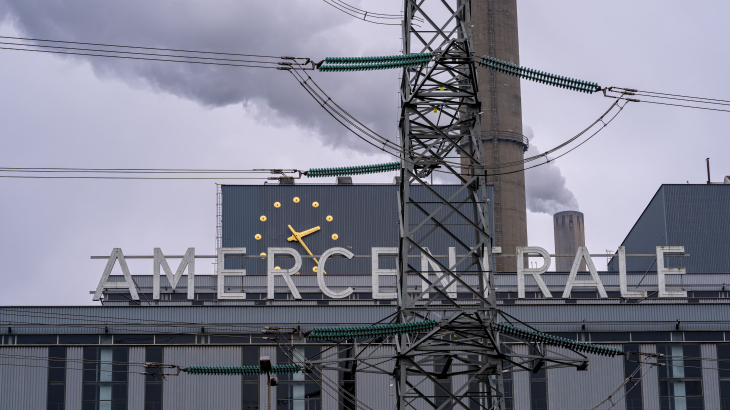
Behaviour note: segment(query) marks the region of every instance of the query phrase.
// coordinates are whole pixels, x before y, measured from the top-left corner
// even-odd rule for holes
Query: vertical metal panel
[[[322,372],[322,390],[321,394],[322,404],[322,410],[339,410],[339,389],[335,386],[339,385],[339,372],[335,370],[326,370]],[[337,347],[333,348],[330,346],[322,346],[322,358],[337,358],[338,352]],[[332,367],[339,365],[339,362],[331,365]]]
[[[512,372],[513,383],[514,410],[530,410],[530,375],[528,371]],[[516,345],[514,348],[516,354],[526,355],[530,353],[527,345]]]
[[[259,401],[261,410],[267,409],[268,403],[268,398],[269,390],[267,376],[265,375],[261,375],[259,381],[260,393],[260,399]],[[269,357],[273,366],[277,364],[277,348],[273,346],[260,346],[260,356],[269,356]],[[273,386],[270,390],[272,401],[272,408],[276,408],[276,402],[277,388]]]
[[[168,377],[163,388],[163,407],[168,410],[187,409],[205,410],[240,409],[242,405],[241,388],[242,381],[241,376],[215,376],[182,374],[176,377]],[[185,367],[193,365],[220,366],[240,366],[242,362],[242,347],[229,347],[207,346],[205,347],[165,347],[164,354],[165,362],[177,364]]]
[[[657,367],[655,366],[644,365],[642,372],[645,372],[641,383],[642,390],[643,410],[660,410],[659,387]],[[655,344],[640,344],[640,353],[649,353],[656,354],[657,348]],[[645,358],[651,363],[656,363],[655,359]]]
[[[128,370],[130,372],[128,376],[128,410],[144,410],[145,396],[145,376],[139,373],[144,372],[144,367],[140,365],[136,365],[130,364]],[[129,363],[144,363],[146,360],[145,347],[129,347]]]
[[[716,344],[701,344],[701,355],[704,359],[702,362],[702,379],[704,402],[705,409],[720,409],[720,391],[718,366],[717,357],[717,348]]]
[[[614,390],[624,382],[624,369],[622,356],[612,358],[603,356],[591,355],[587,371],[578,371],[574,368],[547,369],[548,400],[550,409],[588,409],[592,408],[613,394]],[[625,410],[625,403],[622,399],[612,408],[616,410]],[[559,354],[574,355],[567,350],[556,349]],[[607,404],[599,408],[610,408],[611,402]],[[620,347],[620,345],[605,345],[613,347]],[[622,391],[618,396],[623,395]]]
[[[80,409],[82,404],[83,368],[83,347],[68,347],[67,350],[66,377],[65,394],[65,410],[76,410]]]
[[[392,377],[388,375],[358,372],[356,376],[356,391],[358,401],[363,403],[369,407],[376,410],[385,409],[393,409],[396,405],[395,392],[396,392]],[[395,348],[391,346],[381,346],[379,347],[370,347],[366,348],[361,356],[395,355]],[[364,364],[370,364],[388,372],[392,372],[394,367],[394,361],[390,360],[384,363],[380,363],[383,359],[364,360]],[[358,366],[364,368],[363,363]]]
[[[23,348],[0,348],[0,410],[34,410],[45,409],[47,405],[48,365],[48,348]]]
[[[468,390],[468,386],[463,386],[468,384],[469,376],[465,374],[459,375],[452,376],[452,393],[457,396],[461,395],[465,397]],[[452,365],[452,372],[460,372],[468,370],[468,366],[461,364],[459,365]],[[469,406],[469,401],[466,397],[461,402],[468,408]],[[456,359],[453,363],[457,363]],[[458,393],[462,388],[461,393]],[[454,407],[459,408],[458,405]]]

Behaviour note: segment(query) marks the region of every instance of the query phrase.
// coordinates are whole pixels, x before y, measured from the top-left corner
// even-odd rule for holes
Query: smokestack
[[[486,166],[523,160],[528,143],[522,129],[520,78],[478,66],[479,96],[482,105],[481,124],[483,157]],[[473,42],[476,58],[486,55],[516,64],[520,64],[519,51],[517,13],[517,0],[486,0],[471,2]],[[494,229],[494,246],[501,246],[504,254],[516,254],[516,246],[527,246],[525,179],[523,172],[512,172],[502,175],[488,174],[487,183],[493,185]],[[496,270],[502,272],[516,272],[516,258],[497,258]],[[511,167],[508,171],[516,171],[518,167]],[[467,175],[470,170],[462,170]]]
[[[565,255],[575,255],[580,246],[585,246],[585,237],[584,216],[581,212],[575,211],[563,211],[553,215],[554,225],[555,253]],[[556,257],[556,272],[570,272],[575,257]],[[578,271],[586,271],[586,264],[582,261]]]

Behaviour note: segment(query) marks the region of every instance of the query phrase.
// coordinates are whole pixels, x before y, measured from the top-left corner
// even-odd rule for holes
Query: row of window
[[[704,410],[701,352],[698,344],[673,344],[657,344],[658,364],[660,410]],[[127,391],[129,352],[128,347],[101,346],[83,348],[83,365],[82,410],[127,410],[128,391]],[[278,374],[279,380],[275,399],[277,410],[321,410],[321,381],[315,373]],[[47,409],[52,410],[64,410],[67,356],[65,347],[50,347],[48,353],[48,390]],[[626,410],[643,410],[642,390],[643,384],[638,355],[629,355],[624,363],[625,376],[630,381],[624,386]],[[338,385],[337,398],[340,410],[354,410],[357,396],[356,383],[357,372],[354,361],[341,361],[338,380],[334,381]],[[493,393],[498,381],[495,376],[485,375],[472,380],[469,386],[470,409],[480,409],[496,397]],[[718,360],[716,364],[720,383],[721,410],[730,410],[730,344],[717,345]],[[144,410],[162,410],[164,381],[157,368],[146,368]],[[547,373],[544,368],[535,373],[530,373],[529,390],[532,410],[549,410]],[[322,357],[322,347],[317,345],[296,345],[290,350],[278,349],[277,364],[300,363]],[[247,410],[259,410],[259,376],[242,376],[242,409]],[[437,377],[435,396],[437,406],[451,401],[452,381],[449,376]],[[512,410],[514,402],[512,373],[503,373],[503,382],[506,408]],[[242,366],[257,366],[260,355],[258,346],[244,346]],[[145,362],[164,363],[163,347],[149,346],[145,352]],[[335,353],[339,359],[352,358],[351,344],[338,345]],[[436,375],[451,364],[449,358],[445,357],[436,364]],[[481,364],[478,356],[469,356],[470,366],[477,369]],[[625,344],[622,349],[627,352],[639,351],[639,344]]]
[[[96,345],[100,344],[131,345],[191,345],[220,344],[224,345],[247,344],[263,345],[261,344],[271,344],[266,335],[256,334],[122,334],[106,335],[0,335],[1,344],[8,345]],[[730,332],[694,331],[654,332],[547,332],[550,334],[572,340],[584,342],[601,343],[660,342],[730,342]]]

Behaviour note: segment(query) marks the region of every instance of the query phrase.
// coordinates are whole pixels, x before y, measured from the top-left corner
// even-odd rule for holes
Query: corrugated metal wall
[[[682,258],[667,258],[666,267],[685,267],[688,273],[721,272],[730,272],[730,237],[730,185],[701,185],[667,184],[661,186],[649,204],[622,243],[626,248],[627,253],[655,253],[655,246],[672,245],[684,246],[690,257]],[[654,258],[627,258],[627,270],[632,271],[646,271],[651,265]],[[617,257],[609,264],[609,270],[618,271]],[[651,269],[656,270],[656,265]]]
[[[550,409],[590,409],[597,405],[613,393],[616,388],[624,382],[624,369],[622,356],[612,358],[603,356],[591,355],[587,371],[578,371],[574,368],[547,369],[548,400]],[[575,357],[572,352],[559,348],[550,348],[560,354]],[[625,410],[625,401],[620,401],[612,408],[616,410]],[[608,409],[613,403],[608,402],[598,409]],[[608,346],[621,348],[621,345],[615,345],[605,344]]]
[[[339,395],[339,390],[334,386],[339,384],[339,372],[335,370],[324,370],[323,374],[321,398],[322,398],[322,410],[339,410],[339,403],[338,399]],[[322,359],[337,359],[337,348],[322,346]],[[330,367],[338,366],[340,363],[332,363]]]
[[[128,369],[129,373],[128,378],[128,410],[144,410],[145,396],[145,376],[139,373],[144,372],[144,367],[139,365],[135,366],[130,365]],[[145,347],[129,347],[129,363],[144,363],[146,360]],[[163,385],[167,383],[163,381]]]
[[[395,392],[396,392],[392,377],[386,375],[369,373],[357,373],[356,378],[356,385],[357,399],[373,409],[377,410],[386,409],[394,409],[396,405]],[[395,348],[391,346],[382,346],[380,347],[367,347],[361,356],[395,355]],[[375,365],[388,372],[392,372],[394,365],[394,361],[390,360],[385,363],[379,364],[383,359],[366,360],[365,363]]]
[[[268,381],[266,374],[259,377],[260,410],[267,409],[269,392]],[[277,348],[273,346],[260,346],[260,356],[269,356],[269,357],[273,366],[277,364]],[[270,389],[270,393],[272,400],[272,408],[276,408],[277,387],[273,387]]]
[[[656,366],[651,366],[645,365],[641,372],[645,372],[641,382],[643,405],[643,410],[660,410],[658,373]],[[657,348],[655,344],[643,344],[639,346],[642,353],[647,353],[656,354]],[[655,359],[643,357],[651,363],[656,363]]]
[[[717,357],[717,344],[701,344],[701,356],[707,360],[702,360],[702,379],[704,402],[704,406],[706,410],[720,408],[720,391],[718,366]]]
[[[530,373],[526,371],[521,371],[512,373],[513,381],[514,410],[530,410]],[[527,345],[516,345],[514,348],[516,354],[526,355],[530,353]]]
[[[66,372],[65,401],[65,410],[77,410],[81,408],[82,399],[83,377],[83,363],[80,361],[83,360],[83,347],[68,347],[66,350],[67,355]]]
[[[163,394],[163,408],[169,410],[187,409],[206,410],[217,410],[240,409],[242,404],[241,389],[242,380],[240,376],[193,376],[185,374],[175,377],[168,377],[164,383]],[[164,349],[165,362],[177,364],[181,366],[201,365],[218,366],[240,365],[242,361],[242,347],[229,347],[207,346],[205,347],[168,347]]]
[[[45,409],[47,405],[48,365],[48,348],[21,348],[0,348],[0,410],[34,410]]]

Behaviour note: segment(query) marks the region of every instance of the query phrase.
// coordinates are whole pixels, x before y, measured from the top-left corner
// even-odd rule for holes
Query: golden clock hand
[[[298,233],[299,236],[302,237],[306,236],[310,234],[319,230],[320,230],[320,227],[318,226],[315,227]],[[289,241],[297,241],[297,240],[294,235],[291,236],[286,239]]]
[[[304,248],[308,253],[311,257],[313,254],[308,248],[301,238],[301,235],[292,228],[291,225],[288,225],[289,229],[292,231],[293,235],[296,239]],[[316,264],[319,265],[317,258],[313,258]],[[323,275],[327,273],[323,271]]]

